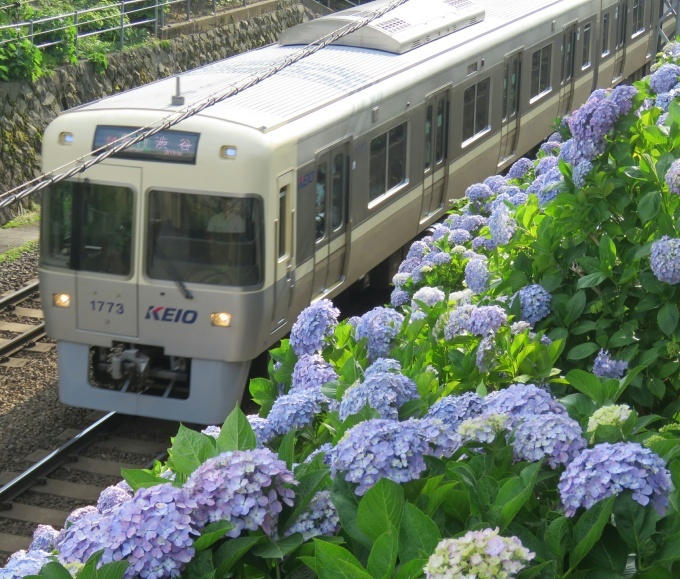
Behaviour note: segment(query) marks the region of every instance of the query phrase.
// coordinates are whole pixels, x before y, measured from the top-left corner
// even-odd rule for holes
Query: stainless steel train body
[[[241,397],[251,360],[288,333],[299,312],[313,300],[334,296],[387,259],[446,212],[449,199],[461,196],[468,185],[506,168],[546,136],[554,119],[581,104],[595,87],[610,87],[644,68],[657,51],[659,0],[411,0],[337,43],[291,65],[266,80],[85,171],[80,178],[54,185],[43,197],[40,280],[48,332],[58,343],[61,400],[71,405],[202,423],[220,422]],[[46,129],[43,145],[44,171],[49,171],[177,110],[175,78],[160,81],[65,112]],[[283,33],[279,43],[181,74],[179,85],[185,107],[298,53],[303,46],[384,4],[377,2],[300,25]]]

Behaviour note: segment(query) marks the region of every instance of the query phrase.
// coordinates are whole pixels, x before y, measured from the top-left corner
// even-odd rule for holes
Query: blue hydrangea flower
[[[531,329],[531,323],[524,321],[517,321],[510,325],[511,334],[516,335],[522,333]]]
[[[555,167],[550,170],[535,181],[535,184],[539,184],[538,189],[536,192],[540,206],[543,207],[555,199],[561,190],[561,186],[564,181],[563,176],[559,168]],[[529,192],[530,187],[526,192]]]
[[[614,101],[608,98],[594,98],[592,94],[583,106],[575,111],[570,118],[568,123],[576,145],[576,153],[579,159],[591,159],[603,152],[605,145],[605,138],[612,130],[619,116],[619,107]]]
[[[468,331],[470,317],[477,308],[477,306],[466,304],[462,304],[452,311],[445,326],[444,333],[445,339],[450,341],[456,337],[463,334]]]
[[[563,143],[563,139],[561,134],[559,132],[555,131],[546,139],[546,141],[551,142],[555,142],[560,144]]]
[[[420,419],[410,419],[404,423],[413,425],[420,430],[421,434],[429,444],[430,448],[426,453],[439,458],[446,457],[450,457],[461,447],[461,437],[439,418],[426,418]]]
[[[393,276],[392,282],[395,287],[399,289],[403,287],[411,278],[410,273],[398,273]],[[359,318],[355,316],[358,321]]]
[[[470,241],[472,237],[470,233],[466,230],[458,228],[460,229],[452,229],[449,235],[448,240],[451,245],[462,245]]]
[[[218,438],[222,428],[216,425],[211,425],[201,430],[201,434],[203,434],[207,436],[210,436],[216,439]]]
[[[381,357],[388,357],[392,339],[398,334],[404,319],[401,314],[390,308],[376,307],[362,316],[356,327],[355,337],[357,341],[367,338],[367,352],[369,360],[375,360]]]
[[[477,367],[480,372],[485,373],[489,372],[489,371],[496,360],[496,351],[495,336],[491,334],[485,336],[480,342],[477,349],[475,361]]]
[[[442,251],[432,251],[423,258],[422,265],[427,266],[434,266],[445,265],[451,262],[451,256],[449,253]]]
[[[390,302],[393,307],[399,307],[406,304],[410,301],[411,297],[408,291],[400,289],[399,287],[395,287],[391,294],[390,298]]]
[[[56,540],[59,534],[59,532],[50,525],[39,524],[35,529],[32,536],[32,541],[29,546],[29,551],[39,551],[50,552],[54,549]],[[0,577],[2,576],[0,572]]]
[[[511,423],[509,416],[503,413],[499,413],[487,410],[487,411],[478,416],[464,420],[458,427],[457,431],[463,443],[485,443],[489,444],[493,442],[499,434],[510,429]]]
[[[633,98],[638,94],[638,89],[632,85],[620,84],[614,88],[609,97],[616,105],[618,107],[619,115],[625,115],[633,108]]]
[[[421,429],[411,421],[403,422],[381,419],[371,419],[360,423],[348,430],[340,441],[329,452],[332,478],[344,471],[346,481],[357,484],[355,493],[361,496],[383,477],[398,483],[407,482],[418,478],[426,467],[423,457],[430,451],[429,445]]]
[[[115,505],[109,512],[102,529],[106,536],[106,545],[101,561],[104,564],[125,558],[129,565],[124,576],[129,578],[144,577],[155,579],[167,577],[179,576],[184,566],[193,558],[195,551],[193,544],[195,537],[199,534],[190,515],[195,504],[187,500],[183,490],[174,486],[171,482],[137,490],[130,500]]]
[[[572,179],[575,187],[579,189],[583,187],[587,176],[593,168],[592,162],[587,160],[583,160],[576,164],[573,168],[572,175]]]
[[[657,94],[670,91],[678,82],[678,78],[680,77],[680,66],[675,64],[667,63],[659,67],[655,72],[650,75],[649,80],[651,90]]]
[[[419,307],[416,302],[418,301],[422,302],[429,307],[431,307],[445,300],[446,296],[442,290],[428,286],[420,289],[414,293],[412,307],[415,309]]]
[[[468,288],[475,294],[480,294],[486,291],[490,274],[487,265],[487,259],[481,258],[470,259],[465,266],[465,281]]]
[[[516,577],[519,572],[526,567],[526,563],[535,557],[534,553],[525,548],[517,536],[503,537],[499,535],[499,528],[468,531],[463,537],[442,539],[439,543],[423,569],[427,579],[470,578],[484,579],[509,578]]]
[[[47,552],[39,550],[20,550],[10,556],[5,567],[0,569],[0,579],[16,579],[31,575],[38,575],[42,566],[53,560]]]
[[[455,431],[464,420],[481,415],[485,411],[486,405],[483,398],[473,392],[469,392],[461,395],[452,395],[444,397],[431,406],[424,418],[432,418],[442,420],[446,426]]]
[[[495,208],[489,219],[488,225],[492,240],[496,246],[506,245],[511,239],[515,231],[515,221],[511,218],[509,210],[505,204],[501,204]]]
[[[485,250],[490,251],[495,249],[496,245],[492,239],[482,236],[478,236],[473,239],[471,245],[473,250],[477,251],[481,250]]]
[[[664,282],[671,284],[676,284],[680,283],[680,239],[664,236],[653,243],[650,256],[650,264],[652,271],[658,280]]]
[[[479,306],[471,311],[466,330],[472,334],[484,336],[488,334],[495,334],[499,328],[507,323],[507,315],[504,309],[495,305],[490,306]]]
[[[662,517],[668,504],[668,496],[672,489],[670,474],[661,457],[637,443],[622,442],[613,444],[603,443],[585,450],[569,463],[560,478],[558,489],[567,516],[573,516],[580,507],[588,509],[601,500],[628,490],[632,491],[632,498],[643,506],[652,503]]]
[[[624,360],[618,361],[611,358],[607,350],[601,349],[594,361],[593,372],[596,376],[603,378],[612,378],[619,379],[623,377],[628,367],[628,362]]]
[[[525,157],[522,157],[515,162],[508,171],[507,175],[509,179],[522,179],[533,167],[533,161]]]
[[[558,161],[557,157],[551,156],[546,156],[539,160],[535,169],[535,175],[538,176],[545,174],[552,169],[557,167]]]
[[[485,399],[488,411],[508,415],[514,424],[529,416],[551,413],[556,414],[566,414],[566,408],[549,393],[533,384],[512,384],[506,388],[490,393]]]
[[[338,375],[332,365],[327,362],[320,354],[306,354],[301,356],[296,363],[292,375],[292,380],[291,393],[295,391],[312,389],[319,390],[324,384],[338,379]]]
[[[379,358],[369,366],[367,368],[364,373],[365,377],[367,377],[377,373],[392,372],[396,373],[401,372],[401,365],[399,361],[389,358]]]
[[[190,475],[184,486],[184,492],[196,505],[192,517],[199,529],[212,521],[227,520],[235,526],[229,531],[228,536],[237,538],[244,529],[253,530],[260,528],[269,535],[274,531],[278,515],[282,509],[282,502],[292,506],[293,491],[284,485],[294,483],[293,473],[287,469],[286,465],[271,449],[260,449],[226,452],[207,460]]]
[[[83,563],[93,554],[99,550],[103,549],[109,544],[108,529],[109,520],[112,511],[102,515],[95,507],[89,507],[89,511],[84,511],[87,507],[75,510],[80,511],[75,517],[71,512],[72,522],[68,524],[68,518],[64,528],[59,534],[55,542],[55,546],[59,554],[58,559],[62,564]]]
[[[525,192],[521,192],[514,195],[510,198],[510,202],[516,207],[525,204],[528,198],[528,196]]]
[[[459,229],[462,229],[472,233],[484,226],[488,223],[488,218],[481,215],[471,214],[473,215],[463,215],[460,220]]]
[[[366,405],[378,411],[381,418],[398,419],[398,408],[408,401],[419,397],[416,385],[411,379],[400,373],[391,371],[385,372],[374,371],[365,375],[363,382],[349,388],[345,392],[338,411],[340,417],[343,421],[350,416],[357,413]]]
[[[332,443],[325,443],[320,446],[312,451],[307,457],[304,461],[304,463],[310,463],[319,453],[324,455],[322,459],[323,463],[330,466],[330,461],[328,457],[328,453],[332,448]]]
[[[516,295],[519,299],[521,310],[521,319],[528,322],[533,325],[550,314],[551,295],[541,286],[537,284],[533,284],[523,287]]]
[[[486,201],[493,196],[493,191],[488,185],[484,184],[476,183],[467,188],[465,195],[471,203],[480,203]]]
[[[671,165],[667,171],[665,175],[665,180],[668,186],[670,193],[677,195],[680,195],[680,159],[676,159]]]
[[[329,400],[319,389],[305,389],[301,388],[293,391],[276,399],[267,417],[267,424],[274,436],[283,435],[294,429],[301,429],[313,423],[315,417],[321,413]]]
[[[104,489],[100,494],[96,506],[100,513],[104,513],[112,508],[116,505],[124,502],[132,498],[132,494],[116,486],[111,486]]]
[[[332,335],[340,312],[335,308],[330,300],[323,299],[314,303],[302,311],[293,325],[290,334],[290,345],[295,353],[299,356],[306,354],[313,354],[323,349],[325,338]]]
[[[437,241],[447,236],[451,229],[442,223],[437,223],[432,226],[432,235],[433,241]]]
[[[285,532],[284,537],[298,532],[302,533],[304,542],[318,536],[335,536],[341,529],[340,521],[337,510],[331,500],[330,491],[324,490],[316,493],[307,507]]]
[[[538,415],[528,416],[514,429],[514,438],[512,442],[515,459],[536,462],[547,456],[550,468],[556,469],[559,465],[566,465],[583,449],[588,445],[582,434],[581,425],[566,414],[547,413]]]
[[[559,153],[558,158],[572,165],[577,164],[581,159],[579,155],[577,146],[574,139],[569,139],[563,143]]]
[[[483,184],[489,187],[493,193],[497,193],[500,188],[507,184],[507,179],[500,175],[493,175],[486,178],[483,182]]]
[[[430,250],[427,244],[421,240],[417,240],[412,243],[407,254],[406,259],[412,258],[417,259],[422,259]]]

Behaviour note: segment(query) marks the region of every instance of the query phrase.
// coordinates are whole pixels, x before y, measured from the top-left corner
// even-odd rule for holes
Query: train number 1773
[[[105,301],[99,300],[91,300],[90,302],[91,310],[95,312],[111,313],[118,314],[124,314],[124,304],[122,303]]]

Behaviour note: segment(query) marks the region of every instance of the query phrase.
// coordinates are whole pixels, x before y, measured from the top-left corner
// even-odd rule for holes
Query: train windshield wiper
[[[167,272],[176,284],[183,296],[187,299],[193,299],[193,295],[186,285],[180,273],[177,269],[172,261],[168,256],[157,240],[155,244],[155,249],[158,253],[163,261],[164,266]]]

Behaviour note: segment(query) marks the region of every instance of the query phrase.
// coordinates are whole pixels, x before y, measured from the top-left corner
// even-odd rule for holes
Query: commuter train
[[[60,400],[75,406],[206,424],[221,422],[242,397],[251,360],[287,334],[300,311],[315,300],[333,297],[370,272],[388,275],[407,243],[446,213],[452,199],[462,196],[467,186],[505,169],[549,134],[554,120],[579,106],[596,87],[608,87],[645,72],[658,49],[660,20],[667,36],[675,30],[674,16],[664,16],[663,0],[410,0],[339,40],[236,95],[210,107],[46,190],[42,200],[40,283],[48,335],[57,340]],[[280,42],[67,111],[49,125],[43,139],[43,169],[48,172],[176,111],[298,54],[302,47],[386,5],[380,0],[298,25],[281,34]]]

